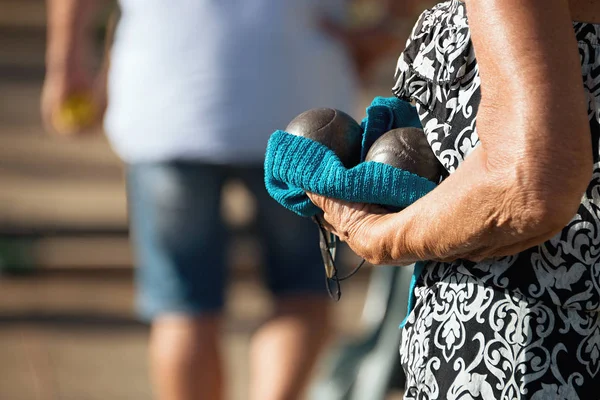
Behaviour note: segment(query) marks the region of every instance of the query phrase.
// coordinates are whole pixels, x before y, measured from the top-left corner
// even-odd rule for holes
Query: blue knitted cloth
[[[379,204],[405,208],[433,189],[436,185],[430,181],[412,173],[387,165],[375,162],[363,162],[372,143],[384,133],[392,129],[403,127],[422,127],[415,109],[412,105],[394,97],[390,98],[376,97],[366,111],[366,115],[361,124],[363,132],[361,164],[347,170],[333,151],[320,143],[279,130],[273,133],[268,142],[265,160],[265,185],[270,195],[283,206],[300,215],[310,217],[321,211],[310,201],[305,192],[307,191],[347,201]],[[414,288],[424,266],[424,262],[417,262],[415,266],[410,284],[407,316],[400,326],[404,326],[414,305]]]
[[[268,142],[265,160],[265,185],[270,195],[283,206],[300,215],[310,217],[321,211],[307,198],[306,191],[348,201],[378,204],[405,208],[434,188],[435,184],[426,179],[406,171],[376,162],[363,162],[350,169],[345,168],[334,152],[327,147],[317,142],[279,130],[272,134]],[[420,121],[413,106],[396,98],[388,98],[376,97],[366,111],[366,118],[362,121],[363,133],[361,160],[363,160],[371,144],[384,133],[395,128],[411,126],[420,127]]]

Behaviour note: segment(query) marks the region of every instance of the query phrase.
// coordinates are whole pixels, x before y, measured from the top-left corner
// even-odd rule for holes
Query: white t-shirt
[[[356,98],[355,81],[350,61],[342,45],[325,36],[316,26],[324,3],[333,4],[332,0],[121,0],[122,15],[115,37],[109,79],[109,105],[105,120],[105,126],[114,149],[128,163],[165,161],[176,159],[196,160],[213,163],[256,163],[262,161],[269,135],[276,129],[283,129],[294,116],[312,107],[334,107],[353,114]]]

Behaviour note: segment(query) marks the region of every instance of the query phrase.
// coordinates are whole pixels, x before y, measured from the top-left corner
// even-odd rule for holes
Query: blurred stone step
[[[17,29],[30,28],[37,29],[46,27],[46,9],[44,0],[0,0],[0,28],[19,28]]]
[[[130,269],[134,265],[128,236],[124,234],[119,236],[76,236],[66,237],[56,236],[26,237],[0,237],[0,270],[16,273],[24,273],[36,270],[93,270]],[[234,269],[244,271],[258,267],[261,257],[261,249],[253,235],[234,235],[229,244],[228,264]]]

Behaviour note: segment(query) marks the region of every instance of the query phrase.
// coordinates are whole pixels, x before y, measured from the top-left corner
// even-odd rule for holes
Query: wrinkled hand
[[[342,241],[346,242],[357,255],[374,264],[379,264],[382,259],[382,253],[383,249],[378,248],[378,243],[374,243],[370,242],[369,237],[366,233],[379,221],[390,212],[381,206],[363,203],[354,203],[330,198],[312,193],[306,193],[311,201],[324,212],[323,217],[323,224],[324,228],[338,236]]]

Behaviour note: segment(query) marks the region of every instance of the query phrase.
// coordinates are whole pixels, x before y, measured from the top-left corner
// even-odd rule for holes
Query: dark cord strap
[[[314,215],[313,220],[318,226],[320,234],[320,247],[326,273],[326,287],[329,295],[334,301],[338,301],[341,297],[341,287],[340,282],[350,278],[358,272],[365,262],[364,258],[348,275],[342,277],[338,277],[338,270],[335,263],[335,258],[333,254],[339,241],[338,237],[326,231],[319,217]],[[335,285],[335,293],[332,289],[331,285],[332,281]]]

